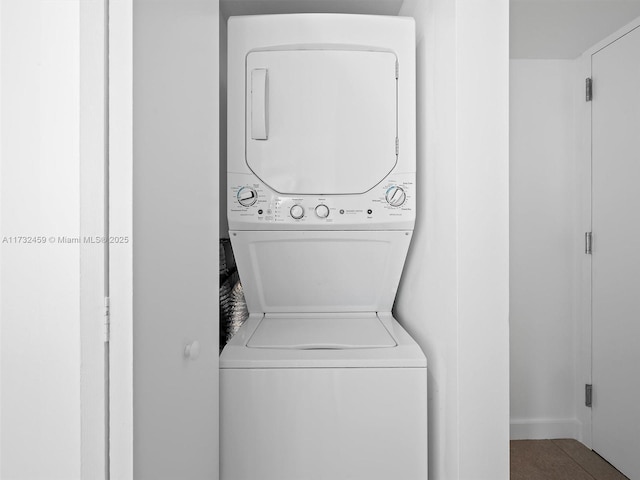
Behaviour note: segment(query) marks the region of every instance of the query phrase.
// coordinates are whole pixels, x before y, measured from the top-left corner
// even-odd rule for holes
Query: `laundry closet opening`
[[[227,100],[219,123],[227,125],[221,136],[221,177],[228,181],[221,189],[221,231],[229,233],[229,242],[221,242],[221,278],[220,435],[220,478],[256,478],[294,480],[312,470],[315,478],[350,478],[374,480],[396,476],[415,479],[428,477],[427,360],[421,348],[391,314],[414,229],[416,213],[416,20],[399,14],[401,4],[376,5],[372,11],[343,7],[343,11],[248,15],[233,15],[238,4],[230,2],[220,24],[221,62],[221,97]]]

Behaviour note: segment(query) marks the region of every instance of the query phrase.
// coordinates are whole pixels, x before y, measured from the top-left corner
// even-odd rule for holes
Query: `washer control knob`
[[[258,198],[256,190],[250,187],[241,187],[237,194],[237,199],[240,204],[245,207],[249,207],[255,204]]]
[[[406,200],[406,192],[400,186],[394,185],[387,189],[385,197],[388,204],[394,207],[398,207],[404,204]]]
[[[304,215],[304,208],[300,205],[296,204],[291,207],[290,212],[291,217],[295,219],[301,219]]]
[[[316,215],[320,218],[326,218],[328,217],[330,212],[328,207],[323,204],[319,204],[315,209],[315,211]]]

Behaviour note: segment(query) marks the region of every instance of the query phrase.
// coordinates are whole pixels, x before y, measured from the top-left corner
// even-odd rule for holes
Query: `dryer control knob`
[[[328,217],[330,212],[328,207],[323,204],[319,204],[315,209],[315,211],[316,215],[320,218],[326,218]]]
[[[394,185],[387,189],[385,197],[388,204],[394,207],[398,207],[404,204],[406,200],[406,192],[400,186]]]
[[[255,204],[258,198],[256,190],[250,187],[241,187],[237,194],[237,199],[240,204],[245,207],[249,207]]]
[[[290,212],[291,217],[295,219],[301,219],[304,215],[304,208],[301,206],[296,204],[291,207]]]

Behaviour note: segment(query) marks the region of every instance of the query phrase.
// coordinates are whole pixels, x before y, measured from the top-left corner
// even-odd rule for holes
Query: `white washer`
[[[391,312],[415,222],[415,37],[413,19],[396,17],[320,14],[235,17],[228,19],[228,215],[231,240],[251,317],[223,351],[220,360],[221,480],[420,479],[427,479],[427,362],[420,348],[392,316]]]

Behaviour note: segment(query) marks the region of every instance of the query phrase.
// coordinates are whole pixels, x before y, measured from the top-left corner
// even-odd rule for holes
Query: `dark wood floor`
[[[576,440],[570,439],[558,439],[554,440],[523,440],[511,441],[510,451],[511,457],[511,480],[630,480],[598,455]]]

